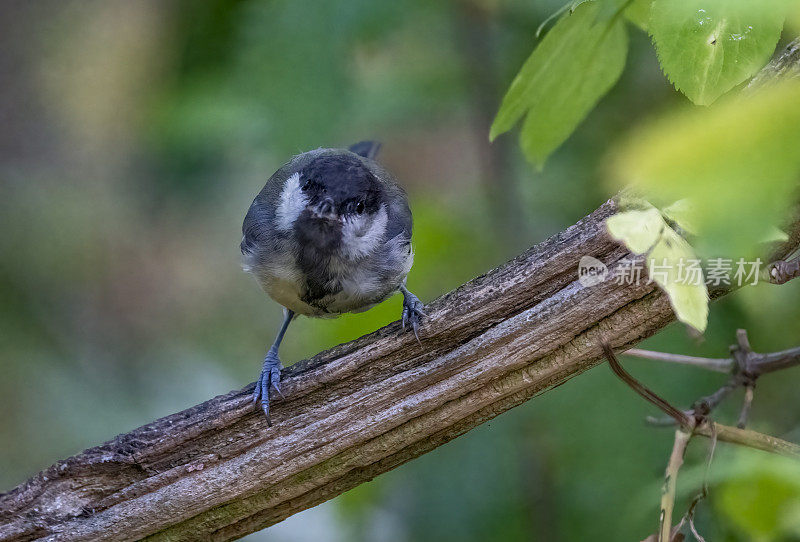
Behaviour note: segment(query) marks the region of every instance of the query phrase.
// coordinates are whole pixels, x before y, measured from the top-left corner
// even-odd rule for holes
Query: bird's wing
[[[253,201],[243,221],[242,230],[243,235],[240,247],[243,254],[247,254],[255,252],[257,248],[265,243],[270,229],[274,228],[275,214],[283,187],[291,171],[290,162],[273,174]]]
[[[390,203],[388,207],[388,225],[385,237],[388,240],[400,235],[405,239],[410,242],[412,233],[412,215],[410,210],[405,192],[402,188],[395,184],[389,188],[394,192],[390,198]]]
[[[254,252],[258,246],[262,244],[266,237],[267,230],[272,227],[274,213],[260,193],[252,203],[245,217],[242,227],[242,231],[243,235],[240,247],[242,254],[250,254]]]

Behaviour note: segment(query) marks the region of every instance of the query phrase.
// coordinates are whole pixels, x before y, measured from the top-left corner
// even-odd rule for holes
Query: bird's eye
[[[358,203],[356,206],[356,212],[359,214],[363,214],[364,210],[364,203],[362,202],[358,202]]]

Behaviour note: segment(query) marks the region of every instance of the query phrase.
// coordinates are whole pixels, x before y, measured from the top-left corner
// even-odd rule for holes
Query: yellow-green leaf
[[[693,234],[697,234],[696,217],[695,219],[696,209],[689,199],[681,199],[662,209],[663,215],[675,223],[686,232]]]
[[[665,226],[666,226],[658,210],[652,207],[646,210],[634,210],[621,212],[610,217],[606,221],[606,226],[610,234],[617,240],[623,242],[630,251],[636,254],[643,254],[651,249],[659,238]]]
[[[765,243],[778,242],[783,242],[788,241],[789,237],[787,233],[778,228],[774,227],[767,232],[765,236],[761,241]]]
[[[650,277],[668,296],[677,318],[701,332],[706,329],[708,313],[708,295],[699,260],[690,245],[667,224],[657,209],[650,207],[643,210],[624,211],[606,219],[606,226],[610,234],[635,254],[647,254],[645,261]],[[695,271],[687,271],[693,266]]]
[[[651,279],[659,285],[668,295],[672,306],[678,320],[691,326],[700,332],[704,331],[707,324],[709,299],[706,286],[701,273],[699,282],[687,277],[686,269],[693,262],[700,263],[691,246],[673,230],[665,224],[662,236],[648,255],[647,263]]]

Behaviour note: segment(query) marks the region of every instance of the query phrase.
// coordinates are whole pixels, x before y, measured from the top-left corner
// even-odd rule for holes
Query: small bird
[[[250,206],[243,223],[241,248],[244,269],[251,273],[269,296],[284,307],[284,319],[276,338],[266,356],[253,395],[254,404],[260,402],[270,426],[269,404],[271,387],[281,395],[278,349],[289,324],[296,314],[322,318],[335,317],[344,313],[365,311],[399,291],[403,296],[402,326],[409,324],[418,340],[418,328],[424,313],[421,301],[404,286],[413,263],[412,236],[412,217],[405,192],[387,171],[374,160],[380,146],[378,142],[364,141],[345,149],[318,149],[299,154],[273,174]]]

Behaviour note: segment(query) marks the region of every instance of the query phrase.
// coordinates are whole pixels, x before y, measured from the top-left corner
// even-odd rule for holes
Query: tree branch
[[[655,333],[674,319],[667,297],[651,284],[628,285],[609,280],[588,288],[576,281],[579,258],[588,254],[604,262],[613,274],[626,252],[607,235],[604,222],[617,208],[611,200],[583,220],[505,264],[427,305],[421,346],[396,323],[284,370],[281,382],[287,400],[274,403],[272,429],[249,401],[252,385],[159,420],[54,465],[7,494],[0,495],[0,541],[56,536],[61,540],[136,540],[152,534],[156,539],[189,540],[200,538],[231,540],[273,524],[324,501],[420,455],[597,364],[601,357],[600,338],[623,349]]]
[[[577,264],[582,255],[591,254],[613,269],[627,253],[607,235],[604,222],[617,208],[609,201],[588,217],[502,266],[429,304],[420,347],[410,334],[401,334],[398,322],[284,370],[281,383],[287,400],[274,403],[272,429],[249,401],[252,385],[154,422],[55,465],[0,498],[0,541],[19,540],[58,535],[60,540],[134,540],[150,535],[169,540],[230,540],[265,527],[326,500],[445,443],[476,426],[595,365],[600,360],[599,336],[624,349],[661,329],[674,318],[667,298],[651,284],[621,285],[609,280],[586,289],[577,280]]]

